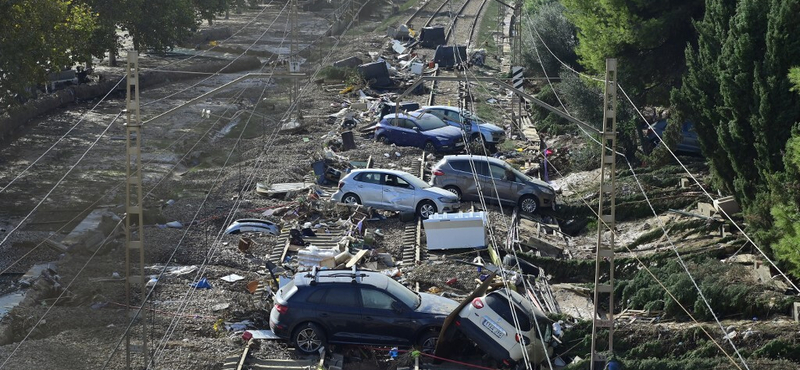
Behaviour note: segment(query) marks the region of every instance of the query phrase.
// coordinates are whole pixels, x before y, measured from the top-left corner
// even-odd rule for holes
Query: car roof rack
[[[352,278],[351,283],[356,284],[358,283],[358,277],[363,278],[369,275],[365,273],[359,273],[355,265],[349,272],[344,272],[347,270],[328,270],[331,271],[342,271],[340,272],[333,272],[324,276],[328,278],[344,277],[348,277]],[[319,272],[321,271],[316,265],[304,276],[313,279],[308,283],[311,285],[316,285],[319,281]]]

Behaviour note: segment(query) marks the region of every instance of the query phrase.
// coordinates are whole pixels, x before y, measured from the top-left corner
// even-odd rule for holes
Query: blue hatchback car
[[[393,143],[399,146],[411,146],[421,148],[428,152],[457,152],[464,148],[464,140],[461,129],[448,125],[434,115],[418,112],[396,113],[385,115],[376,127],[375,136],[377,141],[387,144]]]

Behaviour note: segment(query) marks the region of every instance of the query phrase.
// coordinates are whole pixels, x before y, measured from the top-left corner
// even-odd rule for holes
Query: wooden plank
[[[350,268],[358,263],[358,262],[370,251],[366,249],[362,249],[353,257],[347,262],[346,267],[346,268]]]

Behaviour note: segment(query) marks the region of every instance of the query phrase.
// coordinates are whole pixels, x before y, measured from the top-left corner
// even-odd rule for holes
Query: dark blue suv
[[[464,149],[464,140],[461,129],[451,126],[432,114],[420,112],[394,113],[386,115],[376,126],[375,137],[377,141],[387,144],[393,143],[399,146],[411,146],[421,148],[428,152],[456,152]]]
[[[431,294],[414,292],[380,272],[347,270],[313,270],[309,272],[298,272],[290,283],[279,289],[275,296],[275,304],[270,314],[270,327],[277,336],[290,341],[300,353],[309,354],[317,352],[328,343],[398,346],[409,346],[418,345],[425,351],[433,352],[439,332],[446,317],[457,308],[458,302]]]

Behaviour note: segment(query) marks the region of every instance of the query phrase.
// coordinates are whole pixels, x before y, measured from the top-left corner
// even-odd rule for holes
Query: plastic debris
[[[211,285],[210,284],[207,280],[206,278],[202,278],[196,283],[191,284],[192,287],[198,289],[211,289]]]

